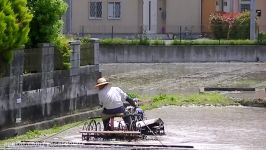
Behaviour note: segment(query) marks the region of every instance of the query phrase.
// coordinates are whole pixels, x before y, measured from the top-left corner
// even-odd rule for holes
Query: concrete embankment
[[[29,131],[45,129],[51,128],[55,126],[61,126],[66,124],[75,122],[79,121],[83,121],[88,119],[91,118],[99,117],[101,113],[102,110],[100,109],[96,109],[94,110],[85,112],[77,113],[72,115],[68,115],[61,117],[55,118],[50,120],[42,121],[37,123],[31,124],[29,124],[22,126],[10,128],[0,131],[0,140],[3,139],[23,134]]]
[[[178,46],[145,46],[123,45],[118,45],[108,46],[100,45],[100,49],[94,49],[99,52],[97,52],[96,59],[101,63],[171,63],[190,62],[188,63],[197,62],[266,62],[266,46],[255,46],[251,45],[235,46]]]

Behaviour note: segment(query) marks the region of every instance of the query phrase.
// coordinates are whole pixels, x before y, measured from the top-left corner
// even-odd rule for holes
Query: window
[[[90,15],[89,13],[89,18],[94,19],[98,18],[102,18],[102,2],[89,2],[90,7],[89,5],[90,11],[89,10]]]
[[[240,5],[240,10],[241,12],[246,11],[250,11],[250,2],[252,1],[248,0],[241,0]]]
[[[246,11],[250,11],[250,4],[241,4],[240,6],[241,12]]]
[[[121,6],[120,2],[109,2],[108,5],[108,19],[120,19],[121,13]]]
[[[224,2],[224,6],[227,6],[227,2]]]

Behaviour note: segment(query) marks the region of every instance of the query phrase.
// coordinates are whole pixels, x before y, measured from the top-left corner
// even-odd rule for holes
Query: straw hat
[[[109,84],[109,81],[108,83],[106,79],[102,77],[103,78],[99,78],[97,81],[97,84],[95,86],[97,87],[102,85]]]

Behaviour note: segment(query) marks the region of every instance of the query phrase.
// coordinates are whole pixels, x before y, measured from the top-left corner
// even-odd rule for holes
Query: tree
[[[63,0],[28,0],[29,2],[29,6],[34,16],[31,22],[30,27],[31,29],[29,34],[30,38],[30,42],[26,45],[29,47],[37,47],[38,42],[39,43],[51,43],[55,44],[56,50],[58,50],[61,56],[63,69],[69,69],[70,67],[70,56],[71,48],[69,44],[68,45],[68,40],[63,36],[61,32],[63,28],[63,22],[62,17],[65,13],[67,10],[67,3]]]
[[[63,26],[63,22],[62,17],[66,11],[67,9],[67,5],[64,0],[29,0],[29,5],[32,12],[34,16],[31,22],[30,27],[31,29],[29,34],[30,38],[30,41],[29,46],[32,47],[36,47],[38,43],[53,42],[57,37],[61,35],[61,31]]]
[[[1,0],[0,3],[0,60],[1,62],[10,63],[12,59],[12,52],[13,50],[22,46],[28,41],[28,35],[30,28],[29,29],[29,24],[32,18],[32,14],[30,12],[27,6],[27,0]]]

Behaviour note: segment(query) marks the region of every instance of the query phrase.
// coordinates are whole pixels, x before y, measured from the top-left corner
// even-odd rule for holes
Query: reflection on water
[[[146,112],[146,116],[149,118],[154,118],[161,117],[165,123],[166,131],[167,135],[165,137],[161,137],[161,140],[166,144],[179,144],[193,145],[197,149],[266,149],[266,108],[233,107],[176,107],[165,107],[158,109]]]

